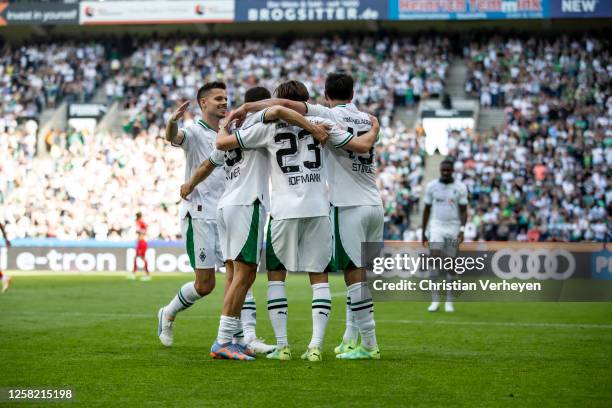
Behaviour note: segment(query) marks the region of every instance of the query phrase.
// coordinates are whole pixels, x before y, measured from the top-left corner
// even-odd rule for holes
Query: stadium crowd
[[[359,107],[376,114],[381,121],[383,137],[377,147],[379,172],[378,182],[385,208],[385,239],[419,239],[418,225],[410,225],[410,215],[417,211],[423,186],[425,156],[422,136],[392,118],[395,110],[443,92],[447,68],[452,59],[450,41],[445,37],[433,35],[419,38],[365,37],[348,41],[337,37],[288,40],[282,46],[271,40],[211,40],[205,43],[185,38],[135,40],[132,53],[122,58],[112,55],[99,45],[27,47],[7,53],[0,66],[4,94],[16,92],[17,98],[3,98],[0,122],[0,201],[10,237],[39,237],[117,239],[134,238],[134,212],[142,211],[149,226],[149,238],[175,239],[180,236],[178,221],[178,186],[183,182],[183,153],[162,140],[164,123],[181,100],[192,99],[200,83],[218,79],[227,81],[231,107],[239,105],[246,89],[256,84],[272,89],[286,76],[305,81],[315,101],[320,101],[326,73],[343,68],[356,78],[355,101]],[[466,92],[479,98],[482,105],[505,108],[506,126],[481,136],[467,131],[452,132],[449,138],[451,154],[457,158],[456,170],[471,191],[470,215],[465,234],[466,240],[603,240],[607,232],[606,207],[612,200],[610,166],[612,159],[610,75],[612,71],[607,43],[592,38],[545,40],[492,37],[484,41],[469,41],[463,50],[468,66]],[[108,73],[112,74],[103,89],[109,101],[120,100],[126,113],[125,134],[54,132],[46,136],[48,157],[33,159],[36,146],[35,131],[17,125],[17,115],[35,114],[59,97],[86,100]],[[185,124],[195,119],[198,108],[193,103]],[[36,88],[36,76],[43,79],[43,89]]]
[[[325,78],[330,71],[345,70],[356,78],[355,101],[361,108],[377,115],[382,126],[390,126],[394,109],[401,106],[412,105],[422,97],[437,96],[442,93],[448,65],[451,58],[450,41],[445,37],[437,36],[402,38],[366,36],[358,39],[348,39],[337,36],[312,39],[297,39],[281,43],[277,40],[212,40],[205,43],[195,39],[175,38],[153,41],[146,39],[136,44],[134,53],[121,61],[121,66],[108,88],[108,99],[123,98],[125,111],[129,112],[125,129],[137,131],[154,123],[161,127],[180,101],[192,99],[201,83],[219,79],[227,83],[230,106],[241,104],[244,93],[251,86],[264,86],[272,90],[285,78],[297,79],[305,83],[314,101],[322,101]],[[192,106],[192,111],[197,112],[197,106]]]
[[[612,64],[608,43],[589,37],[571,39],[563,36],[552,40],[532,38],[527,39],[494,37],[482,42],[473,42],[463,50],[469,66],[466,93],[479,96],[480,105],[504,108],[505,126],[486,135],[471,135],[468,131],[450,132],[451,154],[458,158],[456,168],[470,189],[472,214],[466,230],[466,239],[543,241],[548,240],[581,241],[604,241],[608,232],[606,207],[612,204],[612,175],[609,170],[612,163],[612,96],[611,88]]]
[[[98,86],[100,86],[108,75],[107,51],[103,42],[53,42],[34,45],[30,44],[14,47],[6,46],[0,50],[0,93],[2,97],[0,104],[0,114],[4,120],[16,120],[20,118],[36,118],[46,106],[55,107],[63,100],[74,102],[85,102],[90,100]]]

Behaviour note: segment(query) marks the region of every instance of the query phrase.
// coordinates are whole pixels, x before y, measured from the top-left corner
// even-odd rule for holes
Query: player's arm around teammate
[[[277,119],[281,119],[308,130],[305,126],[307,121],[298,123],[294,121],[300,116],[308,113],[308,105],[304,102],[290,100],[279,98],[272,98],[265,100],[246,103],[237,109],[231,112],[227,119],[230,121],[236,121],[239,123],[243,120],[247,113],[266,109],[266,121],[271,121]],[[372,125],[372,130],[357,138],[351,138],[347,144],[343,147],[355,153],[367,153],[372,147],[376,141],[380,130],[378,121],[374,116],[369,115]],[[314,132],[313,137],[323,143]],[[290,112],[297,112],[291,116]]]
[[[320,144],[324,145],[327,141],[329,137],[330,126],[325,124],[321,125],[310,122],[305,117],[293,110],[279,106],[273,106],[263,111],[262,123],[271,122],[277,120],[282,120],[288,123],[299,127],[310,133]],[[240,135],[239,131],[231,135],[227,132],[220,133],[216,143],[217,150],[230,150],[242,147],[239,139]]]

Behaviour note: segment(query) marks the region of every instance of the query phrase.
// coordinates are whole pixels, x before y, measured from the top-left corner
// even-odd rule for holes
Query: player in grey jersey
[[[271,167],[273,188],[276,187],[272,209],[272,220],[268,235],[269,287],[269,303],[270,317],[277,336],[278,350],[268,358],[289,359],[290,355],[286,338],[286,318],[287,304],[284,286],[285,270],[309,271],[313,290],[313,338],[302,358],[314,361],[320,361],[320,349],[329,311],[329,287],[326,273],[321,273],[329,261],[326,256],[331,254],[331,237],[323,235],[324,227],[320,227],[321,234],[314,226],[316,222],[322,223],[324,218],[329,229],[329,208],[324,186],[326,181],[330,188],[330,198],[341,200],[342,192],[346,193],[346,186],[341,186],[339,181],[330,182],[330,175],[338,170],[333,166],[332,152],[321,151],[316,145],[301,144],[302,136],[300,130],[286,129],[281,122],[276,129],[268,127],[267,132],[272,137],[258,136],[261,141],[273,139],[276,143],[269,144],[273,158]],[[311,116],[310,120],[334,125],[330,137],[333,151],[345,148],[354,152],[353,157],[370,152],[378,134],[377,121],[373,119],[376,126],[357,137],[334,120]],[[289,81],[282,85],[282,92],[277,91],[277,95],[291,100],[305,112],[309,93],[302,84],[296,81]],[[300,243],[293,243],[292,239],[280,239],[290,231],[286,228],[307,218],[310,226],[297,228],[298,236],[304,230],[303,237],[296,237]],[[372,302],[369,296],[360,300],[355,307],[371,318]],[[240,133],[239,138],[247,146],[256,139],[256,132]],[[357,297],[370,292],[363,290],[362,282],[358,282],[354,289]],[[376,358],[379,354],[375,342],[370,355],[360,358]],[[280,142],[292,140],[293,133],[300,136],[297,143],[292,142],[283,146]],[[346,183],[352,186],[353,181],[344,179]],[[365,121],[370,123],[371,119],[365,114]],[[319,184],[317,188],[313,188],[313,180]],[[296,263],[292,257],[294,252],[298,258]],[[349,156],[349,152],[342,149],[342,154]],[[273,104],[267,101],[260,105]],[[372,320],[370,332],[374,329]],[[284,316],[281,322],[279,314]],[[361,260],[354,260],[360,264]]]
[[[195,280],[184,284],[169,304],[161,308],[158,313],[158,336],[163,346],[170,347],[173,342],[173,327],[175,318],[178,313],[190,307],[197,301],[211,292],[215,286],[215,267],[221,267],[223,263],[216,220],[217,203],[224,191],[224,178],[222,170],[216,170],[206,182],[199,185],[188,200],[183,201],[180,211],[183,236],[186,242],[186,251],[195,274]],[[227,110],[227,94],[225,84],[221,82],[210,82],[198,89],[197,101],[202,113],[202,119],[187,127],[179,129],[178,122],[187,110],[189,102],[182,104],[171,116],[166,127],[166,138],[172,145],[183,149],[186,158],[185,181],[188,181],[204,159],[210,156],[214,148],[220,120],[224,118]],[[231,274],[231,264],[227,267]]]
[[[338,358],[345,359],[379,359],[380,355],[376,339],[372,297],[366,281],[361,251],[362,242],[381,242],[383,235],[384,213],[380,196],[376,183],[376,171],[373,145],[363,154],[356,154],[345,147],[325,149],[324,153],[327,164],[326,175],[330,190],[331,213],[333,221],[334,265],[335,269],[344,271],[347,288],[346,327],[342,342],[335,350]],[[241,118],[245,112],[257,110],[270,105],[281,105],[295,110],[300,113],[320,117],[331,120],[358,140],[372,128],[372,118],[367,114],[359,111],[352,102],[354,81],[351,76],[345,73],[330,73],[326,79],[325,92],[326,99],[331,108],[320,105],[314,105],[283,99],[275,99],[246,104],[229,116]],[[358,335],[361,334],[361,345],[357,346]]]
[[[463,240],[464,226],[467,220],[468,189],[464,184],[453,178],[454,161],[447,157],[440,165],[440,178],[432,181],[426,186],[424,201],[425,205],[422,222],[422,241],[425,246],[429,246],[431,256],[455,256],[459,245]],[[432,302],[428,309],[431,313],[439,309],[439,291],[435,290],[432,293]],[[445,306],[445,312],[454,312],[452,289],[448,290]],[[454,279],[456,275],[453,271],[447,271],[447,277],[449,281]],[[437,278],[439,271],[431,271],[431,278]]]
[[[242,324],[245,328],[245,337],[251,315],[244,312],[243,301],[247,307],[244,295],[254,280],[263,239],[263,229],[265,221],[265,209],[269,208],[268,199],[268,160],[266,151],[261,149],[244,149],[236,145],[234,149],[226,151],[214,150],[212,154],[193,175],[190,181],[181,187],[181,197],[186,198],[199,183],[207,179],[215,166],[223,166],[226,174],[226,188],[217,208],[217,218],[223,250],[224,259],[234,264],[234,275],[231,283],[227,285],[217,339],[211,350],[211,355],[215,358],[250,359],[239,353],[232,353],[230,342],[233,334]],[[274,107],[257,113],[249,117],[238,132],[247,131],[258,123],[280,119],[305,129],[323,142],[327,139],[326,127],[313,124],[297,113],[287,108]],[[221,125],[216,143],[221,144],[223,139],[232,139],[224,125]],[[269,346],[261,347],[248,343],[254,351],[270,351]],[[250,99],[251,92],[247,92],[245,99]],[[233,140],[237,144],[237,136],[233,136]],[[254,337],[254,316],[253,320],[253,335],[248,337]],[[254,305],[247,309],[254,310]]]

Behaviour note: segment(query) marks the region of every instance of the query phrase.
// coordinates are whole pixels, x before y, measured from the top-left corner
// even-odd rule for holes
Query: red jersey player
[[[135,278],[135,274],[137,270],[137,261],[139,257],[143,260],[144,266],[145,276],[140,279],[146,281],[151,279],[148,268],[148,264],[145,257],[148,246],[146,239],[147,225],[143,220],[141,211],[136,214],[136,229],[138,238],[136,248],[136,252],[134,260],[133,268],[133,272],[130,277],[133,279]]]
[[[0,281],[2,285],[1,292],[2,293],[6,292],[7,291],[12,279],[10,276],[4,275],[2,271],[0,269]],[[10,247],[10,241],[9,241],[5,231],[2,223],[0,223],[0,229],[4,238],[7,248]]]

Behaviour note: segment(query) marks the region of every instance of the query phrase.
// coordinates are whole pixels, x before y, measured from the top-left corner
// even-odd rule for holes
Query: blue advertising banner
[[[389,0],[389,19],[394,20],[470,20],[480,19],[484,20],[507,19],[538,19],[547,18],[549,13],[549,0]]]
[[[294,1],[276,0],[235,0],[235,21],[261,21],[275,21],[279,22],[296,21],[335,21],[358,20],[386,20],[388,15],[388,2],[383,0],[298,0]]]
[[[612,1],[608,0],[550,0],[550,18],[608,18],[612,17]]]

